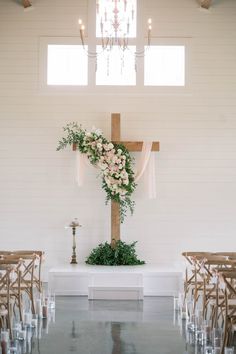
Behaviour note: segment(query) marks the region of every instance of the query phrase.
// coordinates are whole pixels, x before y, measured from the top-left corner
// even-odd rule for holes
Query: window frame
[[[136,85],[136,78],[137,74],[135,71],[135,57],[133,57],[133,55],[126,51],[124,55],[128,54],[128,55],[131,60],[132,61],[131,66],[127,67],[127,60],[124,65],[124,70],[126,74],[126,75],[123,76],[123,79],[127,79],[131,81],[128,84],[126,80],[125,86],[121,84],[117,83],[114,83],[114,72],[116,72],[122,68],[121,54],[121,50],[117,45],[116,48],[113,48],[110,54],[109,61],[111,64],[113,60],[113,50],[114,50],[119,53],[120,57],[120,58],[115,56],[116,68],[117,69],[113,72],[111,71],[114,64],[114,62],[112,66],[112,63],[109,71],[112,74],[107,77],[104,73],[107,69],[106,63],[102,71],[103,71],[103,74],[101,77],[103,83],[99,83],[99,66],[100,68],[99,58],[97,58],[97,70],[95,73],[95,86],[97,87],[101,86],[118,87],[120,86],[125,87],[135,87]],[[105,83],[106,80],[109,81],[109,76],[113,77],[113,82],[111,79],[111,83]],[[134,52],[136,47],[132,48],[129,49],[133,52]],[[121,77],[122,78],[122,74],[118,76],[118,81]],[[128,76],[132,70],[132,76]],[[100,48],[97,49],[100,50]],[[105,62],[105,57],[104,60]]]
[[[181,87],[185,86],[186,79],[185,78],[185,46],[175,45],[151,45],[147,50],[144,59],[144,86],[173,87]],[[176,62],[176,58],[178,62],[177,67],[175,66]],[[172,71],[172,66],[177,70]],[[168,72],[172,72],[170,76],[168,76]],[[165,66],[167,62],[169,65]],[[177,76],[173,76],[177,74]],[[154,55],[154,57],[151,56]]]
[[[82,45],[74,46],[76,45],[68,45],[48,44],[47,49],[47,86],[88,86],[88,62],[86,53],[85,53]],[[70,68],[69,73],[66,69],[66,80],[69,82],[62,82],[62,76],[60,76],[60,71],[65,73],[65,67]],[[57,67],[55,61],[60,60],[60,55],[67,59],[62,62],[62,66]],[[72,58],[74,64],[68,66],[68,59],[70,62]],[[71,56],[71,50],[73,47],[73,56]],[[51,82],[56,79],[57,82]],[[79,53],[75,53],[78,49]],[[56,70],[53,74],[53,71],[55,68]],[[68,81],[74,80],[74,82],[70,82]],[[49,57],[52,56],[53,60]],[[71,48],[65,48],[69,46]],[[77,81],[81,81],[80,83]],[[60,48],[53,48],[58,47]]]
[[[156,37],[151,39],[151,45],[185,45],[185,86],[144,86],[144,58],[138,58],[137,65],[136,86],[96,85],[96,74],[95,70],[96,60],[94,59],[88,58],[88,86],[47,85],[47,46],[50,44],[73,45],[81,45],[79,37],[40,37],[39,44],[39,90],[41,94],[52,95],[91,94],[98,94],[126,96],[143,95],[157,95],[161,96],[172,95],[191,95],[191,79],[192,77],[190,69],[192,67],[191,52],[192,37],[183,37],[179,38],[175,37]],[[144,40],[145,40],[143,35],[141,40],[130,40],[130,45],[134,45],[136,44],[137,50],[143,46],[145,46]],[[99,42],[99,38],[94,37],[89,45],[89,49],[93,50]]]
[[[89,71],[90,73],[89,62],[88,65],[88,85],[47,85],[47,61],[48,45],[81,45],[80,40],[76,37],[40,37],[39,44],[39,89],[42,94],[56,94],[54,95],[63,94],[68,94],[88,92],[89,88]]]
[[[164,46],[185,46],[185,86],[144,86],[144,60],[143,63],[143,93],[149,94],[153,94],[155,93],[161,95],[187,95],[191,94],[191,77],[192,79],[191,70],[192,65],[191,52],[191,47],[192,37],[156,37],[151,40],[151,46],[159,46],[157,45]]]

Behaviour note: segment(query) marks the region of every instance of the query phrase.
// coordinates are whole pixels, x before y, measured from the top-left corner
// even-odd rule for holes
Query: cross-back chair
[[[204,291],[205,284],[206,280],[206,275],[207,271],[204,267],[204,261],[213,254],[209,252],[183,252],[182,254],[187,261],[185,272],[184,293],[184,301],[186,301],[187,296],[190,292],[193,299],[193,310],[195,311],[196,306],[199,296],[200,291]]]
[[[0,310],[1,322],[1,327],[5,327],[9,328],[10,334],[12,336],[12,330],[11,323],[12,319],[13,307],[16,303],[19,308],[19,312],[22,312],[21,305],[20,280],[21,279],[20,272],[20,266],[18,260],[2,260],[1,258],[0,263],[0,304],[1,312]],[[17,287],[12,284],[16,283]]]
[[[35,261],[35,268],[33,280],[35,285],[40,293],[42,293],[42,284],[41,275],[42,265],[44,254],[44,252],[43,251],[31,250],[16,250],[18,251],[14,251],[13,254],[24,257],[25,260],[27,257],[28,256],[36,256]]]
[[[219,278],[220,280],[221,290],[224,294],[224,297],[220,304],[220,309],[223,314],[224,318],[224,329],[223,346],[230,345],[232,344],[233,336],[236,329],[236,269],[229,271],[224,271],[220,272]]]

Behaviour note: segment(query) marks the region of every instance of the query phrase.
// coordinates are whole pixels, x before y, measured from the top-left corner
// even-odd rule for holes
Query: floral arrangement
[[[66,125],[63,129],[66,134],[59,142],[57,150],[63,149],[69,145],[75,144],[77,149],[82,153],[86,154],[91,164],[100,168],[102,180],[102,187],[106,193],[106,204],[111,200],[120,204],[120,210],[121,222],[123,222],[126,214],[128,208],[132,214],[134,210],[134,201],[131,200],[131,196],[137,186],[134,180],[133,161],[128,150],[121,144],[116,144],[109,141],[103,136],[101,130],[97,129],[93,129],[89,132],[84,129],[79,125],[74,122]]]

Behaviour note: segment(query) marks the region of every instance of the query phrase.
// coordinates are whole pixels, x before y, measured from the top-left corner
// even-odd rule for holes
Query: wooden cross
[[[121,129],[120,122],[120,114],[118,113],[112,113],[111,116],[111,139],[113,143],[120,143],[124,145],[130,152],[138,152],[142,151],[143,142],[141,141],[122,141],[121,138],[120,127]],[[116,241],[120,240],[120,208],[119,203],[112,201],[111,204],[111,243],[114,239]],[[160,146],[159,142],[156,141],[152,143],[152,150],[150,151],[159,151]]]
[[[124,145],[130,152],[141,152],[142,150],[143,142],[141,141],[123,141],[119,138],[121,138],[120,129],[121,128],[120,123],[120,114],[118,113],[112,113],[111,116],[111,139],[113,143],[120,143]],[[112,244],[114,239],[116,241],[120,240],[120,207],[119,203],[112,201],[111,204],[111,242]],[[151,151],[159,151],[160,145],[158,141],[156,141],[152,143],[152,147]],[[76,151],[76,146],[74,143],[73,148],[73,150]]]

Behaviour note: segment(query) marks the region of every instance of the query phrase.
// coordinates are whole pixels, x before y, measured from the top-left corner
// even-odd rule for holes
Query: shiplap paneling
[[[38,248],[46,251],[46,269],[69,261],[71,252],[71,234],[63,228],[76,215],[83,226],[78,232],[78,260],[83,262],[92,247],[110,238],[110,208],[104,205],[104,195],[95,171],[88,169],[86,183],[82,189],[77,188],[74,177],[74,155],[72,151],[56,152],[57,142],[62,133],[61,127],[70,121],[76,120],[88,129],[94,125],[102,129],[105,135],[110,136],[110,112],[122,112],[122,139],[151,139],[160,140],[162,150],[156,155],[157,200],[149,200],[137,190],[135,214],[127,219],[122,227],[122,237],[126,242],[137,240],[138,255],[149,263],[174,264],[181,263],[181,252],[186,249],[197,250],[232,251],[236,246],[235,242],[236,224],[235,218],[236,176],[236,2],[232,0],[222,0],[214,3],[209,12],[201,10],[194,0],[145,0],[144,15],[153,19],[153,41],[157,44],[159,39],[174,37],[186,38],[189,44],[190,66],[187,75],[190,84],[187,92],[182,93],[154,90],[150,93],[116,92],[112,90],[103,92],[94,90],[85,94],[76,92],[44,93],[39,90],[39,37],[49,36],[78,36],[77,18],[82,17],[87,22],[87,2],[80,0],[38,0],[34,2],[34,10],[26,11],[14,1],[0,0],[0,161],[1,165],[0,182],[0,229],[2,249]]]

